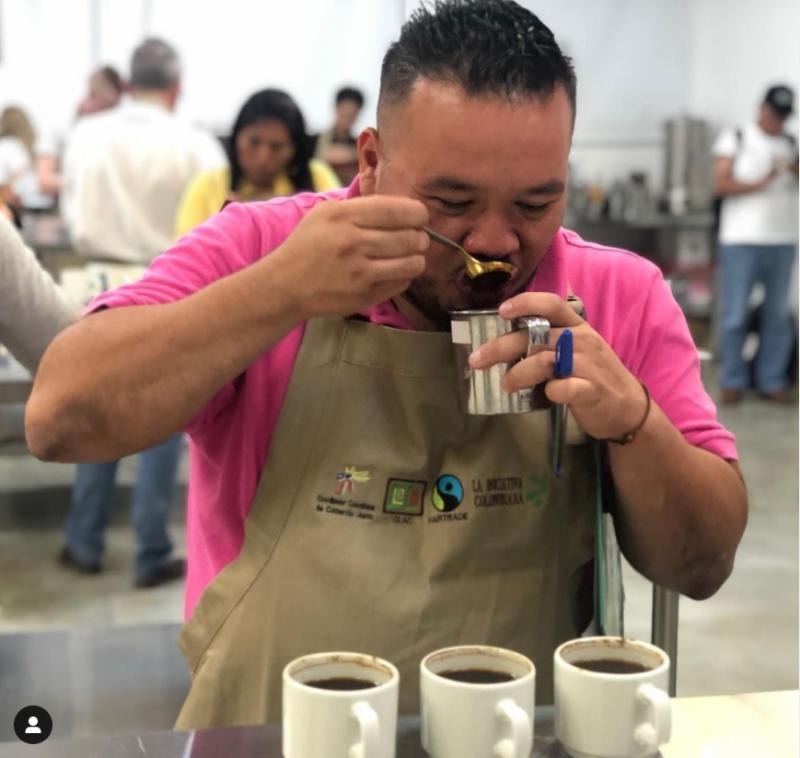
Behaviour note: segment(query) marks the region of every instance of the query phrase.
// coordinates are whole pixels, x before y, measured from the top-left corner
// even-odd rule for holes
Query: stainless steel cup
[[[522,317],[513,322],[501,318],[496,309],[451,311],[451,331],[459,379],[459,389],[462,406],[466,413],[473,415],[490,415],[527,412],[545,409],[551,406],[544,393],[544,384],[509,394],[500,387],[503,378],[512,364],[499,364],[485,370],[473,370],[468,363],[468,357],[474,350],[493,339],[509,332],[519,330],[527,330],[528,338],[527,357],[544,349],[548,341],[550,326],[549,320],[538,316]]]

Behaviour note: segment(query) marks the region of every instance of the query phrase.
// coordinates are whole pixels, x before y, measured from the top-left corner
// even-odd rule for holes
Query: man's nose
[[[501,257],[510,255],[520,250],[520,240],[513,228],[502,218],[490,216],[484,216],[477,221],[463,239],[462,246],[470,253],[476,253],[496,257]]]

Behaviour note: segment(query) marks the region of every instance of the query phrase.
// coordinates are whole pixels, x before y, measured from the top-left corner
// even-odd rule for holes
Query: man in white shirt
[[[76,250],[91,259],[147,264],[174,241],[173,232],[178,205],[188,184],[198,173],[227,165],[221,145],[212,137],[178,118],[174,113],[180,90],[180,70],[177,56],[171,46],[161,40],[151,39],[141,44],[133,54],[130,98],[115,108],[80,119],[69,138],[64,157],[63,207]]]
[[[798,190],[797,143],[785,130],[785,122],[794,109],[794,92],[786,86],[777,84],[767,91],[755,123],[741,129],[724,131],[713,146],[715,193],[723,198],[719,237],[719,261],[721,277],[719,339],[722,401],[729,404],[740,401],[750,382],[742,351],[748,331],[750,295],[756,282],[761,282],[765,291],[759,326],[759,347],[755,368],[755,386],[763,398],[775,401],[787,401],[787,368],[794,340],[788,307],[788,293],[796,254],[798,234]]]
[[[134,51],[131,64],[130,100],[113,109],[79,120],[65,150],[63,207],[76,250],[90,259],[145,266],[171,244],[178,205],[188,184],[200,172],[226,165],[222,147],[212,138],[178,119],[173,113],[180,91],[180,65],[175,49],[160,39],[147,39]],[[134,569],[136,587],[150,587],[184,576],[184,560],[172,558],[172,544],[166,526],[173,499],[174,485],[182,438],[178,435],[141,454],[131,510],[137,539]],[[117,461],[78,465],[71,507],[66,526],[66,540],[60,558],[64,564],[83,573],[99,573],[104,545],[104,532],[112,508]]]

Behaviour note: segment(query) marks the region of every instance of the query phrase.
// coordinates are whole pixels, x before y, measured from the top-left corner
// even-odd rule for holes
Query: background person
[[[5,108],[0,116],[0,199],[18,216],[26,208],[46,206],[52,204],[52,198],[44,197],[43,190],[54,191],[52,181],[43,187],[39,177],[50,164],[52,157],[45,152],[41,155],[37,155],[38,145],[36,131],[26,111],[18,106],[10,106]]]
[[[114,67],[107,65],[94,70],[88,79],[88,92],[77,108],[77,117],[93,114],[116,107],[121,101],[124,91],[124,83],[120,74]]]
[[[180,91],[180,64],[174,48],[160,39],[147,39],[134,50],[131,63],[130,100],[119,107],[80,119],[65,149],[64,186],[73,241],[77,250],[89,259],[147,265],[173,241],[173,224],[178,204],[191,179],[202,170],[223,164],[224,157],[217,141],[180,120],[173,114]],[[173,546],[167,528],[182,440],[177,433],[141,454],[133,496],[132,516],[137,538],[134,562],[135,586],[148,587],[183,577],[184,561],[172,557]],[[63,564],[83,573],[99,573],[104,546],[104,534],[111,512],[118,461],[101,455],[102,462],[85,462],[78,466],[65,533],[65,544],[60,556]],[[106,266],[112,276],[115,268]]]
[[[353,130],[364,104],[364,96],[359,89],[352,87],[344,87],[336,92],[334,122],[330,128],[316,137],[315,155],[332,166],[344,184],[349,184],[356,174],[358,169],[356,146],[356,137]]]
[[[130,98],[118,107],[80,119],[69,136],[64,153],[62,207],[75,247],[85,258],[145,265],[173,242],[175,215],[182,196],[192,179],[200,173],[224,165],[225,159],[221,146],[212,136],[189,125],[174,113],[181,89],[179,60],[173,48],[162,40],[149,39],[136,48],[131,65]]]
[[[227,143],[228,166],[202,174],[191,183],[181,204],[176,221],[176,235],[181,236],[220,210],[227,200],[249,201],[289,195],[305,191],[323,191],[340,187],[338,180],[326,163],[311,157],[310,142],[301,110],[291,96],[281,90],[267,89],[252,94],[239,111]]]
[[[720,301],[719,306],[719,344],[720,362],[719,379],[722,402],[738,403],[750,385],[750,372],[742,353],[751,320],[750,299],[754,286],[760,282],[765,290],[758,326],[759,346],[755,363],[755,386],[764,399],[783,402],[789,399],[787,371],[795,336],[790,319],[788,294],[797,252],[798,226],[798,196],[797,141],[785,132],[785,123],[794,108],[794,92],[783,84],[768,88],[754,124],[722,133],[713,147],[715,193],[723,198],[719,234]]]

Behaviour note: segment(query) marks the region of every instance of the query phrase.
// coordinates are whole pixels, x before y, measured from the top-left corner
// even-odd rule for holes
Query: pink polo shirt
[[[589,323],[608,343],[632,373],[646,383],[654,399],[689,442],[727,459],[737,459],[734,437],[716,421],[716,409],[701,385],[698,356],[682,313],[656,265],[632,253],[588,243],[571,231],[560,229],[530,285],[530,290],[554,292],[566,298],[568,287],[584,301]],[[207,584],[241,551],[244,527],[305,329],[301,324],[260,357],[242,376],[222,388],[186,429],[190,438],[191,471],[187,520],[188,563],[185,608],[187,618]],[[219,279],[249,265],[280,245],[309,210],[322,200],[340,200],[359,195],[357,180],[349,189],[230,206],[187,235],[154,260],[141,280],[99,296],[88,309],[164,303],[182,299]],[[373,323],[409,329],[410,325],[391,303],[382,303],[366,314]]]

